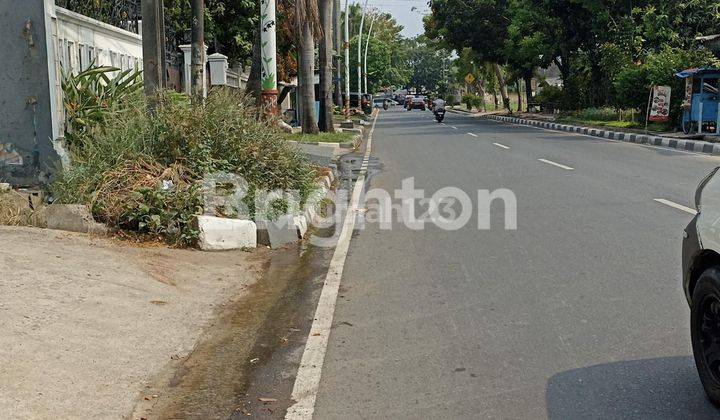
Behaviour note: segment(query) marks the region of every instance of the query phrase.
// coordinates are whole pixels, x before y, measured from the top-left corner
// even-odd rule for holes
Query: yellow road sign
[[[471,85],[473,84],[475,80],[475,76],[471,73],[469,73],[465,76],[465,80],[467,84]]]

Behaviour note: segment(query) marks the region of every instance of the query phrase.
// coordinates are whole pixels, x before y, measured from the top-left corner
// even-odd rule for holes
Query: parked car
[[[720,218],[720,176],[717,168],[700,182],[695,195],[695,205],[698,212],[684,231],[682,251],[683,286],[691,312],[691,338],[694,357],[699,376],[706,393],[713,404],[720,407],[720,227],[717,223]]]
[[[409,105],[408,106],[408,110],[419,109],[423,111],[427,110],[426,109],[426,105],[425,98],[424,96],[413,96],[411,101]]]

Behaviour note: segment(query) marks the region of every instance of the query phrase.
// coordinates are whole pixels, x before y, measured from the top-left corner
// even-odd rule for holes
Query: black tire
[[[692,295],[691,306],[691,338],[694,357],[699,376],[708,397],[715,406],[720,407],[720,267],[712,267],[703,272],[697,282]]]

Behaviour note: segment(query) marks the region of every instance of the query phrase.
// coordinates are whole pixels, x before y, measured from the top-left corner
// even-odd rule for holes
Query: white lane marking
[[[547,164],[551,165],[567,170],[574,170],[574,168],[555,162],[545,159],[541,159],[543,158],[537,160]]]
[[[677,203],[671,201],[666,199],[654,199],[654,201],[685,212],[690,214],[693,215],[698,214],[696,210]]]
[[[663,146],[658,146],[646,144],[629,142],[590,135],[582,133],[561,131],[525,124],[506,123],[495,120],[486,120],[491,121],[508,126],[523,127],[531,128],[567,136],[579,136],[591,138],[597,140],[603,140],[609,142],[623,144],[629,146],[638,146],[649,149],[662,150],[683,154],[688,154],[716,160],[720,159],[720,156],[697,152],[671,148]]]
[[[496,146],[507,150],[508,149],[510,149],[510,147],[504,145],[499,143],[494,143],[492,144]]]
[[[467,134],[474,137],[478,137],[477,135],[469,132]]]
[[[447,125],[443,122],[439,123],[442,125]]]
[[[452,129],[456,130],[459,129],[455,126],[451,126]]]
[[[312,419],[331,328],[344,266],[355,225],[359,200],[364,188],[365,179],[372,147],[372,139],[378,115],[377,113],[371,128],[360,174],[354,186],[350,204],[345,216],[344,221],[337,245],[331,260],[310,331],[292,392],[292,399],[296,402],[287,411],[285,419],[292,420],[307,420]]]

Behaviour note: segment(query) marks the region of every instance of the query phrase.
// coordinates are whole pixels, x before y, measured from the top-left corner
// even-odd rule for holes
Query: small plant
[[[105,66],[97,67],[92,65],[90,68],[77,74],[63,71],[62,80],[63,99],[66,121],[66,136],[70,142],[77,142],[81,136],[93,127],[102,126],[106,120],[109,110],[130,96],[141,90],[143,85],[142,72],[136,69],[121,71],[117,68]]]
[[[199,233],[193,226],[193,218],[203,212],[201,191],[197,185],[192,185],[184,189],[176,188],[165,189],[161,188],[142,188],[132,193],[131,199],[133,203],[126,208],[124,213],[120,217],[119,226],[124,229],[154,236],[163,237],[168,243],[178,246],[193,246],[197,241]]]

